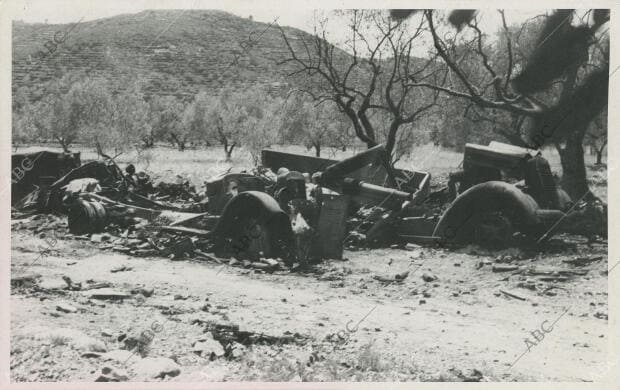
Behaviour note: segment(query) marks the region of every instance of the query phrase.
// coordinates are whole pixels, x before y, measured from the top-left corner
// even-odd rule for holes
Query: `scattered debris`
[[[130,294],[109,288],[100,288],[86,291],[85,294],[94,299],[113,300],[120,300],[127,299],[132,297]]]
[[[494,265],[492,268],[492,272],[509,272],[519,270],[520,267],[515,265]]]
[[[110,272],[114,273],[118,272],[127,271],[133,270],[133,267],[122,265],[123,266],[116,267],[110,270]]]
[[[79,310],[75,307],[71,305],[64,303],[60,303],[56,305],[56,310],[59,311],[66,313],[74,313],[78,311]]]
[[[575,266],[580,267],[585,266],[603,259],[603,256],[597,256],[595,257],[582,257],[574,259],[564,260],[562,261],[565,263]]]
[[[216,341],[210,333],[207,333],[206,335],[194,343],[192,351],[196,353],[202,357],[207,359],[214,360],[219,357],[224,356],[225,352],[224,348],[220,342]]]
[[[132,366],[132,370],[136,373],[137,380],[149,380],[177,376],[181,373],[181,369],[179,365],[171,359],[160,357],[146,357],[136,361]]]
[[[128,381],[129,377],[126,372],[120,370],[116,368],[108,366],[104,366],[101,371],[101,375],[94,381],[97,382],[117,382]]]
[[[520,300],[524,301],[527,299],[525,298],[520,296],[514,293],[513,293],[500,289],[499,291],[506,296]]]
[[[432,274],[433,273],[424,272],[421,277],[422,277],[422,280],[426,282],[432,282],[438,279],[436,275]]]

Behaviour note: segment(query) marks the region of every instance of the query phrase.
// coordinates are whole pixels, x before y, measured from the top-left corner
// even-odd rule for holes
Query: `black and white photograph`
[[[1,98],[5,164],[2,201],[6,211],[3,320],[4,380],[12,386],[47,382],[83,386],[85,382],[165,382],[183,389],[183,383],[232,382],[248,388],[264,388],[251,382],[289,382],[284,388],[302,386],[301,381],[338,388],[363,382],[592,382],[612,388],[620,373],[616,319],[609,320],[610,300],[620,275],[618,259],[608,255],[608,241],[615,225],[608,185],[616,166],[607,132],[616,119],[611,92],[618,67],[611,27],[618,10],[612,1],[570,2],[394,2],[152,1],[33,0],[0,2],[5,44],[1,47],[6,77]]]

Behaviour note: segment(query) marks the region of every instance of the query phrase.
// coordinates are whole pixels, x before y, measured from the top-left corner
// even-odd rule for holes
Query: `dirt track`
[[[514,249],[490,255],[477,248],[465,248],[457,252],[429,248],[377,250],[345,253],[347,261],[326,261],[313,273],[299,274],[281,271],[271,274],[209,262],[188,260],[174,261],[164,258],[136,258],[101,249],[89,241],[58,240],[48,256],[40,258],[40,251],[49,245],[30,231],[14,230],[12,238],[12,277],[35,273],[43,276],[32,286],[15,284],[11,291],[11,377],[12,381],[94,381],[106,366],[133,380],[152,379],[164,366],[173,364],[174,372],[163,379],[176,381],[263,380],[423,380],[565,381],[596,380],[611,370],[606,361],[607,329],[607,257],[605,244],[586,245],[585,241],[553,241],[547,254],[531,257]],[[204,358],[192,351],[194,343],[205,339],[205,323],[235,323],[240,329],[275,336],[299,333],[296,344],[258,343],[240,349],[235,357]],[[142,287],[155,289],[152,296],[144,298],[139,292],[121,301],[88,299],[88,291],[68,291],[63,275],[84,286],[88,280],[111,283],[113,289],[126,292]],[[492,272],[493,265],[588,270],[587,274],[564,281],[541,281],[539,277],[516,272]],[[137,336],[146,329],[157,329],[144,357],[126,352],[127,343],[117,341],[119,335]],[[603,256],[602,260],[580,268],[561,261],[579,257]],[[374,278],[390,277],[408,270],[410,275],[402,282],[386,283]],[[549,331],[538,344],[530,332],[542,328]],[[77,312],[57,311],[57,304],[71,305]],[[124,264],[131,270],[111,272]],[[518,287],[533,281],[533,289]],[[511,298],[499,290],[524,298]],[[552,254],[554,246],[565,252]],[[532,349],[527,353],[526,337]]]

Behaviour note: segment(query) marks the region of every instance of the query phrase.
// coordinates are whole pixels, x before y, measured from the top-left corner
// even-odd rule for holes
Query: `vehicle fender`
[[[518,228],[537,226],[540,222],[537,213],[539,206],[533,198],[520,190],[514,185],[500,181],[487,181],[473,186],[458,196],[441,217],[432,235],[438,237],[452,236],[457,231],[465,226],[468,221],[478,213],[489,211],[501,211],[509,216],[512,223]]]
[[[276,236],[286,242],[292,242],[293,238],[293,234],[289,217],[280,207],[276,200],[266,193],[257,191],[246,191],[235,196],[225,205],[220,218],[214,230],[215,234],[220,237],[232,238],[240,233],[240,224],[244,220],[251,219],[255,219],[266,226]]]

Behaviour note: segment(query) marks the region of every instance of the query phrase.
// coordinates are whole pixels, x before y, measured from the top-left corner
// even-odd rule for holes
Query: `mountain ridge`
[[[54,34],[60,39],[73,24],[53,24],[13,22],[13,92],[22,87],[33,89],[28,93],[36,97],[39,86],[70,71],[83,71],[94,77],[102,77],[112,83],[121,76],[131,75],[145,79],[145,95],[171,95],[184,100],[189,99],[201,90],[219,91],[223,86],[238,89],[260,84],[272,90],[286,90],[290,82],[286,75],[293,70],[290,65],[276,65],[289,55],[278,26],[243,18],[220,10],[147,10],[134,14],[124,14],[78,23],[67,35],[65,40],[37,66],[37,50],[46,51],[45,45],[53,46]],[[310,34],[298,29],[281,26],[293,45],[299,45],[295,37],[300,34],[309,38]],[[118,88],[123,89],[123,81]]]

